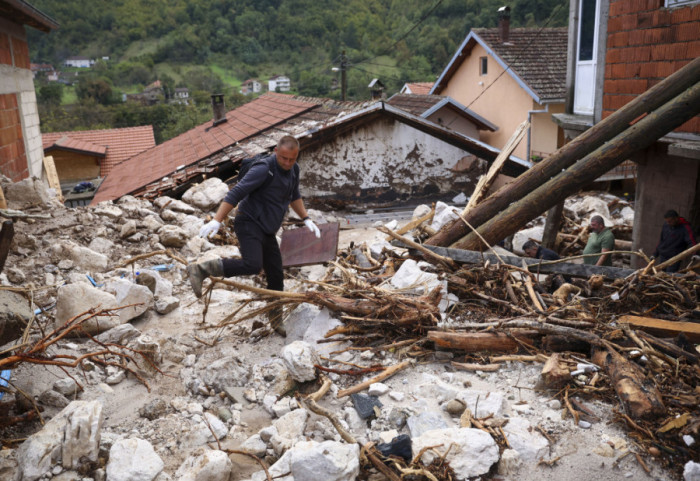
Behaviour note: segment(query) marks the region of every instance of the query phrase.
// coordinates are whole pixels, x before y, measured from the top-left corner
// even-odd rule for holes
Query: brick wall
[[[24,69],[30,69],[30,62],[28,45],[24,34],[24,30],[4,30],[0,29],[0,64],[8,65]]]
[[[0,94],[0,172],[9,178],[13,181],[18,181],[25,178],[29,175],[21,122],[16,94]]]
[[[603,117],[606,117],[649,88],[679,69],[700,55],[700,4],[672,9],[664,8],[665,0],[610,0],[603,104]],[[696,116],[675,131],[700,133],[700,117]]]

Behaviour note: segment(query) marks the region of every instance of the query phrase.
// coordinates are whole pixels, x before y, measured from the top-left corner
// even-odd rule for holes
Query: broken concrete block
[[[517,418],[511,418],[509,422],[502,428],[509,442],[510,447],[518,452],[522,460],[535,462],[541,459],[549,453],[549,444],[547,439],[538,432],[533,429],[529,421],[525,419],[516,417]]]
[[[121,323],[125,323],[141,315],[154,305],[153,294],[148,287],[136,284],[125,279],[114,279],[105,285],[105,290],[115,295],[116,301],[118,306],[135,305],[118,310],[118,312]]]
[[[6,290],[0,290],[0,345],[3,345],[20,337],[29,321],[34,316],[26,298],[19,293]]]
[[[428,431],[418,438],[413,438],[413,455],[417,456],[424,448],[442,446],[436,450],[428,448],[422,455],[421,459],[425,465],[428,465],[441,454],[445,453],[450,448],[445,459],[454,471],[457,480],[466,480],[487,473],[493,464],[499,461],[499,449],[492,437],[487,433],[479,429],[463,428],[451,428]]]
[[[299,382],[303,382],[310,381],[316,378],[316,370],[314,366],[320,362],[314,348],[309,344],[303,341],[296,341],[282,348],[282,357],[284,362],[293,379]]]
[[[70,319],[92,309],[110,309],[118,306],[117,301],[114,295],[81,282],[81,283],[64,285],[58,288],[55,327],[63,325]],[[90,334],[98,334],[109,330],[122,323],[119,316],[95,316],[81,324],[82,329]]]
[[[430,227],[436,231],[438,231],[445,225],[459,218],[459,210],[442,202],[437,202],[434,215],[433,220]]]
[[[160,239],[161,244],[166,247],[174,247],[179,248],[184,246],[190,238],[185,231],[180,227],[172,225],[164,225],[158,229],[157,233]]]
[[[233,469],[233,465],[226,452],[218,450],[209,450],[197,455],[193,455],[187,458],[180,466],[175,473],[175,479],[179,481],[228,481]]]
[[[9,209],[16,209],[20,210],[35,206],[48,207],[52,198],[49,192],[48,184],[35,177],[31,177],[14,183],[7,183],[2,186],[6,202]]]
[[[110,201],[98,203],[94,208],[92,212],[95,214],[107,217],[115,220],[124,217],[124,212]]]
[[[211,177],[187,190],[182,196],[182,200],[203,210],[208,211],[218,206],[227,194],[229,189],[228,185],[216,177]]]
[[[190,205],[180,200],[175,199],[167,196],[157,197],[153,202],[153,205],[160,209],[165,209],[173,211],[187,214],[191,214],[195,212],[195,209]]]
[[[132,219],[133,220],[129,220],[124,224],[123,224],[120,230],[120,238],[124,239],[136,233],[137,231],[137,226],[136,221]]]
[[[112,446],[109,453],[109,461],[106,467],[107,477],[110,481],[154,480],[157,475],[162,471],[164,464],[162,460],[156,453],[151,443],[142,439],[135,438],[117,440]]]

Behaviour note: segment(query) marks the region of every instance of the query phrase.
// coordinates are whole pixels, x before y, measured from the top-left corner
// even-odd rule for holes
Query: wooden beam
[[[522,139],[530,126],[529,122],[526,120],[520,124],[498,155],[496,159],[491,165],[487,173],[480,178],[475,189],[470,198],[468,203],[463,211],[463,216],[470,210],[483,200],[500,171],[503,166]]]
[[[682,332],[691,342],[700,343],[700,323],[674,321],[670,321],[654,318],[629,315],[622,315],[619,320],[620,323],[626,323],[632,326],[662,337],[675,337]]]
[[[658,139],[695,116],[700,112],[700,81],[675,98],[642,119],[629,128],[570,167],[498,213],[476,229],[479,235],[492,245],[521,229],[525,224],[604,174],[636,152],[650,146]],[[473,231],[453,246],[459,248],[476,250],[483,248],[482,240]]]
[[[63,203],[64,201],[60,184],[60,182],[55,165],[54,160],[52,156],[46,156],[43,161],[45,170],[47,175],[49,186],[55,190],[57,198]]]
[[[561,222],[564,206],[564,202],[560,202],[553,207],[548,211],[541,243],[542,246],[551,249],[555,249],[556,241]]]
[[[466,352],[479,352],[483,351],[492,352],[515,352],[520,348],[520,344],[514,339],[521,339],[531,344],[535,333],[529,331],[526,333],[509,335],[502,332],[479,332],[475,333],[469,332],[454,332],[430,331],[427,338],[432,341],[437,345],[446,348],[456,349]]]
[[[574,277],[588,278],[592,275],[602,275],[610,279],[623,278],[633,274],[635,270],[603,266],[598,266],[563,262],[555,263],[547,263],[538,259],[499,255],[505,263],[516,266],[521,266],[524,262],[530,271],[545,274],[554,273],[568,275]],[[499,258],[493,254],[449,248],[424,245],[422,246],[440,255],[451,259],[459,263],[478,264],[488,261],[493,264],[500,263]]]
[[[468,222],[477,228],[498,213],[525,196],[602,145],[625,130],[640,117],[660,107],[695,84],[700,76],[700,56],[653,87],[632,100],[623,107],[574,139],[507,185],[488,197],[465,216]],[[444,226],[437,234],[425,242],[430,245],[449,246],[470,232],[464,223],[458,220]]]

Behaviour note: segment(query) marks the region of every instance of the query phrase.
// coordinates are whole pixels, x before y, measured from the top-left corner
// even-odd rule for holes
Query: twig
[[[452,360],[451,365],[455,368],[460,370],[471,371],[475,371],[494,372],[499,370],[502,365],[500,364],[489,364],[467,363],[461,363],[453,361]]]
[[[367,388],[372,384],[379,382],[392,376],[399,371],[411,365],[413,361],[407,360],[390,367],[380,374],[366,381],[352,387],[339,391],[337,395],[338,398],[344,397],[361,391]]]
[[[454,260],[440,255],[405,237],[397,234],[383,226],[376,228],[380,231],[387,234],[400,241],[406,245],[418,250],[426,256],[436,260],[450,270],[456,270],[457,266]]]
[[[333,382],[327,377],[321,374],[320,378],[322,381],[322,386],[315,392],[309,395],[307,398],[317,403],[328,391]]]

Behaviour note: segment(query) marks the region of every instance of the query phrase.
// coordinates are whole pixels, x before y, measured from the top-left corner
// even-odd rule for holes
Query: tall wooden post
[[[558,175],[513,204],[476,229],[490,245],[517,231],[529,221],[576,192],[626,159],[635,152],[645,148],[667,133],[671,131],[696,115],[700,112],[700,82],[696,82],[693,86],[644,118]],[[455,247],[470,250],[484,250],[483,242],[472,232],[454,245]]]
[[[476,228],[553,177],[629,127],[631,123],[644,114],[653,111],[695,84],[700,76],[700,58],[697,58],[684,67],[633,100],[611,115],[583,133],[517,178],[511,183],[485,199],[465,215],[466,220]],[[459,219],[442,228],[437,234],[429,239],[425,244],[439,246],[448,246],[469,233],[469,228]]]

